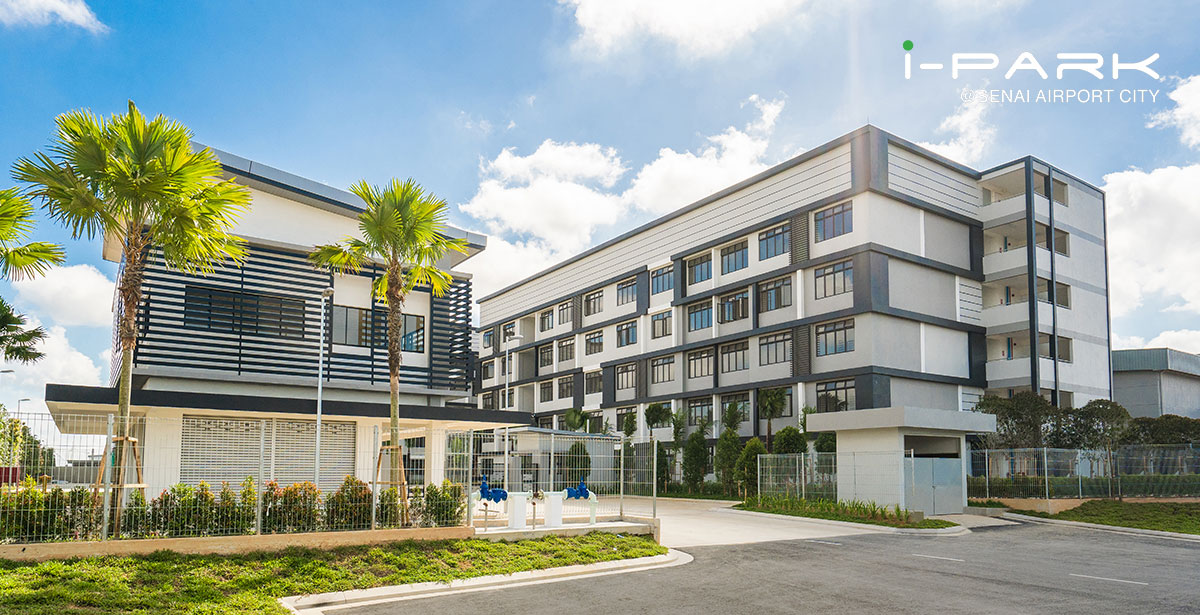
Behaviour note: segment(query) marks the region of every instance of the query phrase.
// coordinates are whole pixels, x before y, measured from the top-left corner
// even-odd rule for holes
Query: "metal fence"
[[[836,453],[763,454],[758,456],[758,493],[765,495],[779,495],[811,499],[815,498],[837,500],[837,464]]]
[[[1109,451],[1045,448],[984,450],[972,451],[968,472],[968,495],[972,498],[1039,498],[1200,497],[1200,445],[1180,445],[1176,446],[1128,446]]]
[[[619,436],[599,436],[523,428],[493,432],[402,430],[399,446],[390,446],[385,420],[337,418],[322,420],[319,436],[316,421],[287,418],[248,419],[207,416],[131,417],[125,425],[114,415],[10,414],[0,418],[0,542],[26,542],[208,536],[473,525],[484,528],[508,522],[508,503],[490,506],[471,497],[484,483],[513,492],[559,492],[583,482],[594,498],[563,498],[563,521],[569,523],[654,514],[654,455],[649,443],[636,443]],[[540,500],[532,497],[525,517],[531,525],[546,517]]]

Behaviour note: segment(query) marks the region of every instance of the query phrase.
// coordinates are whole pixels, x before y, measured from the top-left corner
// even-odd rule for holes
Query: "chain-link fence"
[[[655,453],[649,442],[640,442],[620,436],[579,433],[527,427],[481,432],[456,432],[449,437],[454,476],[469,476],[471,499],[471,523],[478,528],[513,526],[512,517],[520,514],[526,522],[519,527],[613,520],[626,516],[653,516],[655,512]],[[503,489],[508,498],[498,502],[481,496],[485,485],[488,490]]]
[[[968,472],[968,495],[972,498],[1039,498],[1200,497],[1200,447],[1193,445],[1172,446],[1131,446],[1108,450],[1087,450],[1046,448],[982,450],[972,451]]]
[[[437,432],[427,447],[427,430],[401,432],[399,447],[389,447],[382,420],[322,420],[319,435],[316,420],[272,418],[254,419],[183,415],[176,417],[132,417],[123,422],[114,415],[17,414],[0,418],[0,542],[24,542],[208,536],[465,525],[467,496],[466,484],[454,481],[453,462],[443,432]]]

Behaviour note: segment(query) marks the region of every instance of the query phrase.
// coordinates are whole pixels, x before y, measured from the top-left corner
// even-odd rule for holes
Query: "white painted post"
[[[618,477],[619,487],[619,514],[622,519],[624,518],[624,482],[625,460],[624,452],[625,440],[623,433],[619,439],[619,446],[618,453],[620,458],[619,463],[620,468]]]
[[[985,499],[990,499],[990,450],[984,450],[985,481]]]
[[[549,469],[550,473],[549,480],[549,491],[555,491],[555,455],[556,451],[555,446],[555,436],[552,432],[550,435],[550,454]]]
[[[112,454],[113,440],[114,414],[107,414],[107,435],[103,462],[105,470],[103,481],[105,492],[102,499],[104,506],[102,516],[102,522],[101,541],[107,538],[110,519],[110,510],[111,506],[109,501],[112,490],[111,478],[112,474]]]
[[[806,499],[806,490],[807,476],[806,467],[801,467],[807,465],[804,461],[807,456],[807,453],[802,453],[797,458],[797,471],[800,482],[800,494],[802,499]]]
[[[258,496],[256,499],[256,517],[255,526],[256,534],[262,534],[263,495],[265,464],[265,447],[266,433],[265,435],[266,424],[266,420],[260,420],[260,442],[259,461],[258,484]]]
[[[758,506],[761,506],[761,486],[762,478],[761,455],[757,455],[756,458],[757,471],[756,476],[757,488],[756,495]]]
[[[371,491],[371,530],[377,529],[377,513],[378,503],[377,499],[378,489],[378,471],[377,473],[380,445],[380,434],[379,425],[372,426],[372,449],[374,453],[372,465],[377,470],[373,470],[373,474],[370,485]]]
[[[509,462],[510,450],[509,427],[504,427],[504,460],[503,464],[504,478],[504,490],[509,491],[508,479],[509,475]]]
[[[657,518],[657,445],[652,436],[650,441],[652,450],[652,518]]]
[[[1047,513],[1051,513],[1050,506],[1049,474],[1048,455],[1047,448],[1043,447],[1043,468],[1045,492],[1045,498],[1047,501]]]

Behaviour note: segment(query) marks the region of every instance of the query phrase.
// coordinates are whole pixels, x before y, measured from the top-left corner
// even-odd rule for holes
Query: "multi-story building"
[[[315,268],[306,258],[315,246],[359,235],[357,216],[364,206],[358,196],[223,152],[217,152],[225,173],[248,188],[253,200],[232,231],[246,241],[248,254],[243,264],[228,263],[208,275],[191,275],[166,267],[159,251],[150,250],[138,318],[139,336],[133,358],[132,411],[151,493],[174,483],[227,480],[236,485],[248,475],[259,476],[261,452],[265,449],[271,465],[262,471],[284,484],[313,478],[316,402],[322,295],[330,288],[325,317],[320,488],[331,490],[349,473],[367,479],[376,464],[375,428],[386,439],[390,413],[385,308],[372,297],[371,284],[383,269],[372,265],[356,274],[336,275]],[[427,288],[418,288],[405,299],[400,396],[401,425],[406,438],[429,437],[454,429],[528,423],[530,417],[482,410],[467,402],[473,358],[470,320],[471,278],[453,268],[485,248],[486,237],[451,227],[446,232],[467,242],[467,254],[450,253],[440,265],[454,276],[453,286],[442,297],[433,297]],[[94,431],[99,423],[60,418],[115,413],[120,354],[114,338],[112,382],[108,388],[47,384],[46,402],[64,434],[86,426]],[[121,244],[106,237],[102,254],[107,260],[122,262]]]
[[[1124,406],[1133,417],[1159,417],[1167,413],[1192,418],[1200,418],[1200,356],[1168,348],[1120,349],[1112,352],[1113,376],[1113,400]]]
[[[656,401],[687,412],[692,425],[705,418],[718,422],[718,409],[733,402],[744,409],[743,437],[763,433],[767,424],[757,416],[756,397],[763,389],[784,388],[791,404],[774,428],[797,423],[799,409],[809,405],[819,412],[897,406],[969,410],[984,393],[1007,395],[1024,390],[1038,391],[1061,405],[1111,397],[1104,194],[1095,187],[1036,158],[1026,157],[981,172],[868,125],[642,226],[479,300],[481,311],[479,407],[532,411],[539,426],[555,426],[566,407],[588,410],[595,426],[619,426],[629,412],[639,415],[639,435],[647,435],[642,412]]]

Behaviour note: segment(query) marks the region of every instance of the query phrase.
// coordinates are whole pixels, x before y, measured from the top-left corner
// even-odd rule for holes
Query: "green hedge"
[[[1180,475],[1124,475],[1117,477],[1049,477],[1050,498],[1094,497],[1098,498],[1119,497],[1200,497],[1200,474]],[[968,497],[1019,498],[1046,498],[1046,479],[1032,475],[1004,478],[968,477]]]

